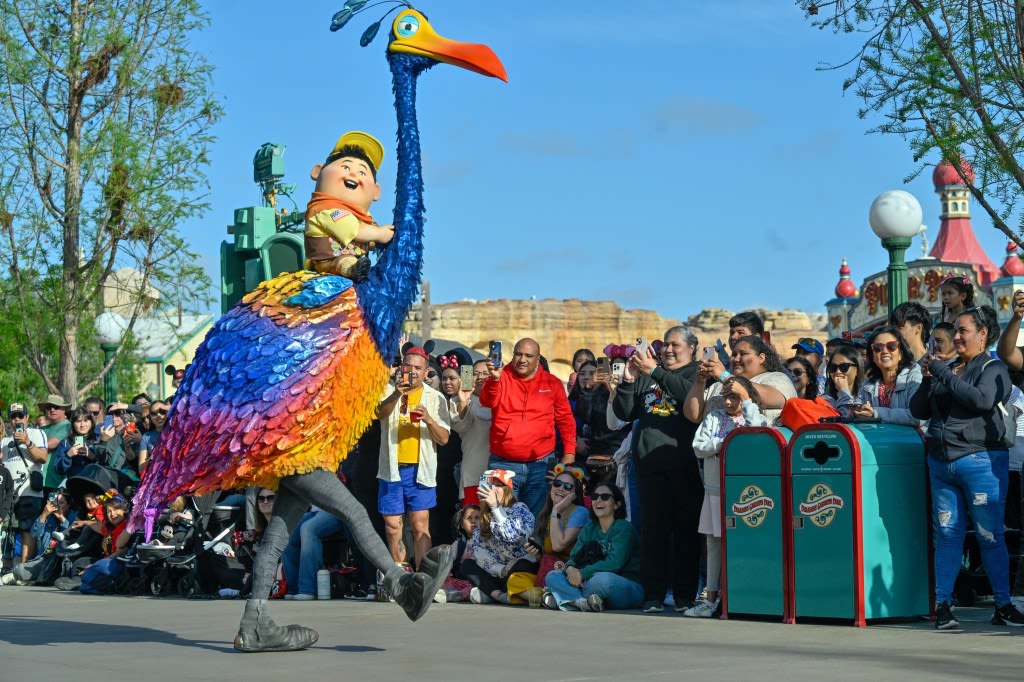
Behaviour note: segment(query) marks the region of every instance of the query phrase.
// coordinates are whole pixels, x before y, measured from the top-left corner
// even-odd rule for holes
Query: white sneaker
[[[703,618],[711,618],[717,606],[717,602],[711,602],[706,599],[702,599],[697,602],[691,607],[685,610],[682,614],[686,617]]]
[[[10,585],[15,583],[16,578],[13,572],[9,572],[0,576],[0,585]]]
[[[433,602],[441,604],[447,603],[448,599],[448,595],[444,589],[438,589],[433,599]]]
[[[299,601],[308,601],[317,599],[315,595],[302,593],[298,593],[292,596],[292,600]]]
[[[591,608],[586,598],[582,597],[575,600],[573,604],[579,611],[586,612],[591,611]]]
[[[477,587],[472,587],[470,594],[470,602],[477,604],[486,604],[494,602],[491,596],[485,593]]]

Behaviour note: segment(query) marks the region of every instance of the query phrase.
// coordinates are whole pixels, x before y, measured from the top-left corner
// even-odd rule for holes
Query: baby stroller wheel
[[[177,582],[177,591],[180,596],[187,598],[193,597],[198,591],[198,585],[196,577],[191,574],[186,574],[179,578]]]
[[[171,591],[173,586],[169,573],[165,570],[161,570],[150,582],[150,592],[155,596],[159,597],[168,595]]]

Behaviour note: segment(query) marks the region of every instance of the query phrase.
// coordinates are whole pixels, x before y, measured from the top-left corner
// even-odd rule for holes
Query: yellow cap
[[[337,158],[340,151],[347,146],[355,146],[363,151],[373,166],[374,173],[378,172],[384,156],[384,150],[381,142],[368,133],[361,131],[348,131],[341,136],[328,156],[326,163],[330,163]]]

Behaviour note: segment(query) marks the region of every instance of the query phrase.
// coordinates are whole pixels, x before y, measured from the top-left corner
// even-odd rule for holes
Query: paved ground
[[[494,682],[617,680],[830,680],[951,679],[1021,680],[1024,657],[1020,652],[1024,632],[989,625],[990,609],[961,609],[956,613],[965,625],[964,632],[936,632],[928,622],[876,625],[863,629],[837,625],[791,625],[745,621],[695,621],[670,614],[652,616],[635,613],[561,613],[523,608],[461,604],[435,605],[420,622],[412,625],[394,605],[348,601],[274,603],[272,612],[277,622],[297,622],[317,628],[322,636],[315,648],[304,653],[236,654],[230,645],[242,608],[241,602],[125,597],[96,598],[44,588],[25,588],[0,586],[0,680],[67,680],[76,682],[136,680],[232,680],[289,682],[332,680],[427,682],[444,680]]]

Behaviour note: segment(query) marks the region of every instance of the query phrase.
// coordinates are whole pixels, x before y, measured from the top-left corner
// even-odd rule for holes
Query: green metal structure
[[[303,224],[305,214],[297,209],[291,212],[277,207],[279,195],[291,199],[295,186],[281,182],[285,171],[283,158],[285,146],[268,142],[263,144],[253,158],[253,180],[262,187],[263,205],[235,209],[233,222],[227,229],[233,240],[221,243],[221,312],[226,312],[261,282],[283,273],[302,269],[304,260]]]

